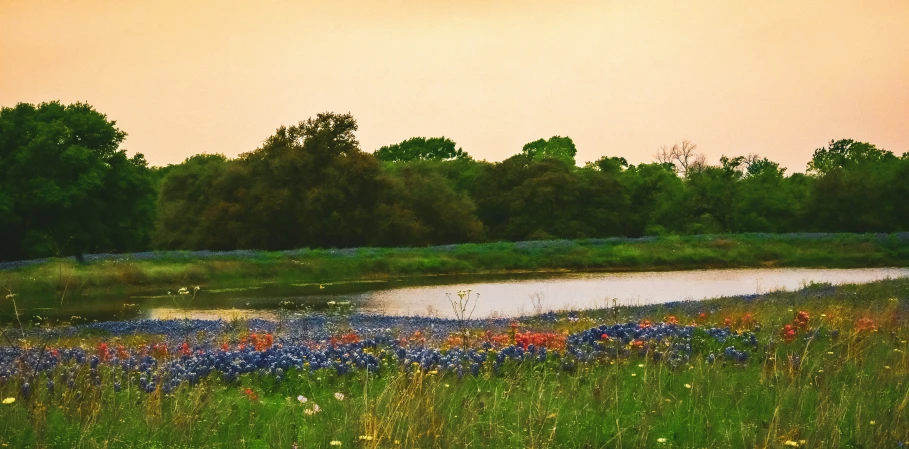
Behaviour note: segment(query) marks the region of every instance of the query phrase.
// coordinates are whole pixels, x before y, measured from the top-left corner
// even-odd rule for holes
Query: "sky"
[[[0,106],[58,100],[64,103],[88,102],[129,134],[123,146],[129,153],[142,152],[153,166],[177,163],[196,153],[222,153],[231,157],[256,149],[280,125],[292,125],[324,111],[351,112],[359,123],[358,137],[365,152],[415,136],[451,138],[474,158],[498,161],[520,152],[524,143],[554,135],[571,136],[578,148],[578,164],[605,156],[623,156],[632,163],[651,162],[659,146],[690,140],[715,164],[721,155],[760,154],[802,172],[815,149],[841,137],[866,141],[899,154],[909,151],[909,0],[618,1],[434,0],[229,1],[0,0]]]

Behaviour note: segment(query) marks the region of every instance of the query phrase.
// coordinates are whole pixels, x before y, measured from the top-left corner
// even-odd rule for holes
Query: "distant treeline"
[[[84,104],[64,105],[54,102],[37,105],[22,104],[0,110],[0,260],[101,252],[123,252],[153,249],[276,249],[376,246],[419,246],[469,242],[537,240],[563,238],[758,232],[892,232],[909,230],[909,153],[898,156],[865,142],[836,140],[815,151],[805,173],[788,174],[779,164],[756,155],[721,158],[719,165],[708,165],[690,142],[659,149],[653,163],[630,165],[623,157],[605,156],[580,168],[575,162],[576,147],[570,138],[557,136],[528,143],[516,155],[497,163],[475,160],[448,138],[416,138],[364,153],[354,135],[358,125],[350,114],[324,113],[293,126],[281,127],[258,148],[233,159],[217,154],[196,155],[175,166],[149,168],[141,154],[130,158],[119,147],[125,135],[107,117]]]

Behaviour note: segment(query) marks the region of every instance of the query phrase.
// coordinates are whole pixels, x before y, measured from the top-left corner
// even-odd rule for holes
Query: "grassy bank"
[[[423,248],[366,248],[334,250],[199,252],[157,252],[136,254],[91,256],[82,264],[70,259],[50,259],[35,263],[13,263],[0,270],[0,285],[24,294],[76,296],[97,291],[133,291],[153,287],[200,284],[219,288],[242,287],[267,283],[292,284],[448,274],[575,270],[637,271],[650,270],[681,270],[705,268],[783,267],[868,267],[909,265],[909,233],[896,234],[755,234],[624,239],[569,240],[455,245]]]
[[[327,322],[281,323],[269,329],[267,345],[250,337],[267,323],[234,323],[216,331],[202,323],[190,323],[184,332],[138,333],[114,326],[87,328],[54,338],[35,332],[14,348],[3,348],[0,397],[15,400],[0,406],[0,444],[16,447],[224,447],[247,448],[338,447],[626,447],[812,447],[901,447],[909,438],[908,280],[897,280],[859,286],[813,286],[803,291],[644,307],[631,307],[522,318],[514,322],[472,322],[473,344],[459,341],[458,322],[334,317]],[[214,371],[170,389],[168,379],[182,365],[200,371],[212,360]],[[265,359],[262,367],[233,377],[231,365]],[[172,353],[146,353],[150,343],[170,341]],[[297,368],[280,367],[288,350],[302,358]],[[56,367],[36,369],[54,350],[60,353]],[[329,367],[316,368],[323,355],[340,360]],[[189,343],[190,355],[174,348],[181,339]],[[357,359],[376,357],[361,367]],[[234,361],[218,368],[218,360]]]

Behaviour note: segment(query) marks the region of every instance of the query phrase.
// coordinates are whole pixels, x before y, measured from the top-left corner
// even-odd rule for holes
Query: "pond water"
[[[257,317],[275,319],[316,311],[359,312],[390,315],[454,316],[448,296],[456,297],[457,291],[470,289],[472,297],[479,296],[473,318],[496,316],[508,317],[550,311],[609,307],[616,303],[620,305],[639,305],[770,292],[776,290],[796,290],[813,282],[834,284],[865,283],[890,278],[909,277],[908,268],[828,269],[785,268],[781,269],[738,269],[613,273],[522,274],[475,276],[441,276],[412,279],[368,281],[351,283],[313,284],[218,290],[215,286],[204,287],[192,302],[188,297],[169,296],[160,291],[126,297],[103,297],[79,298],[60,307],[39,308],[23,311],[27,316],[41,315],[45,318],[77,321],[116,320],[139,318],[167,319],[172,318],[229,319]]]

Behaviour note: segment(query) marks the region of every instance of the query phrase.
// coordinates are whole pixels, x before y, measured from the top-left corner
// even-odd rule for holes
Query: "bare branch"
[[[706,167],[706,158],[703,154],[695,152],[697,145],[687,140],[683,140],[681,144],[674,144],[670,149],[664,145],[660,147],[655,156],[656,160],[660,163],[672,163],[676,168],[677,172],[685,176],[692,170],[700,170]]]

